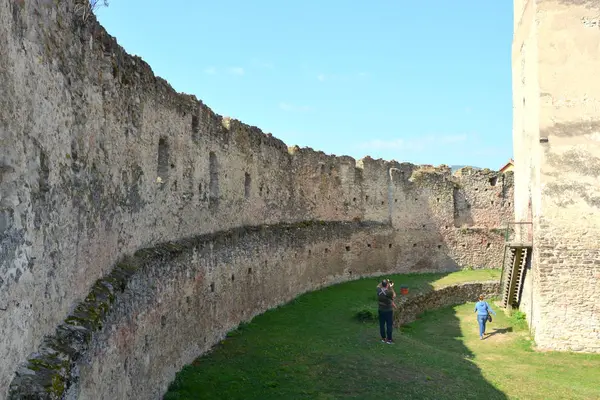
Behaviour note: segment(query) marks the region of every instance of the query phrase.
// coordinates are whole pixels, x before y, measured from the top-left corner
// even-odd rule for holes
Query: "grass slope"
[[[483,341],[478,340],[472,304],[430,312],[395,333],[396,344],[388,345],[380,343],[377,324],[357,322],[354,316],[357,309],[373,303],[376,279],[364,279],[338,285],[303,295],[286,305],[262,314],[233,332],[210,353],[184,368],[177,376],[164,398],[168,400],[189,399],[379,399],[383,397],[421,399],[501,399],[512,398],[535,399],[587,399],[600,398],[600,356],[532,352],[523,321],[508,318],[500,313],[487,330],[493,335]],[[466,281],[498,279],[499,271],[465,271],[449,274],[427,274],[391,276],[399,284],[407,284],[413,292]]]

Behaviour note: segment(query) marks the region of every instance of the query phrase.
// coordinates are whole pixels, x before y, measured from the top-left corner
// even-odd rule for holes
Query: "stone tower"
[[[514,118],[513,127],[515,170],[515,216],[517,221],[532,223],[517,225],[517,234],[533,242],[533,255],[526,276],[519,308],[526,313],[537,345],[542,349],[600,352],[600,78],[596,77],[600,69],[600,0],[514,0],[514,33],[512,53]]]

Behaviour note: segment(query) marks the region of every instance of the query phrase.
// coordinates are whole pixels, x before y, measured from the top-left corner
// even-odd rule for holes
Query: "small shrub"
[[[355,309],[354,316],[355,319],[361,322],[373,322],[377,320],[378,319],[378,315],[377,311],[374,307],[364,306],[359,308]]]
[[[526,315],[523,311],[515,310],[511,313],[510,318],[512,321],[514,326],[521,329],[525,329],[527,328]]]
[[[516,321],[526,320],[526,314],[523,312],[519,310],[517,310],[513,312],[513,319],[514,317]]]

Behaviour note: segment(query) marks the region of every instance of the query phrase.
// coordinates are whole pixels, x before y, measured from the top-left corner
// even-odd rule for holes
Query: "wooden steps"
[[[508,262],[506,262],[505,267],[502,292],[502,307],[507,308],[517,307],[519,303],[526,270],[529,259],[531,255],[531,246],[518,243],[507,243],[507,252]]]

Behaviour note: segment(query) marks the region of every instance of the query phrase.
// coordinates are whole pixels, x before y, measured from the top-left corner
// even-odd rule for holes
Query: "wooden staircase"
[[[531,256],[531,245],[520,243],[506,243],[506,254],[508,260],[505,259],[505,268],[502,281],[503,282],[502,293],[502,308],[508,308],[517,307],[520,301],[520,297],[525,276],[525,272]]]

